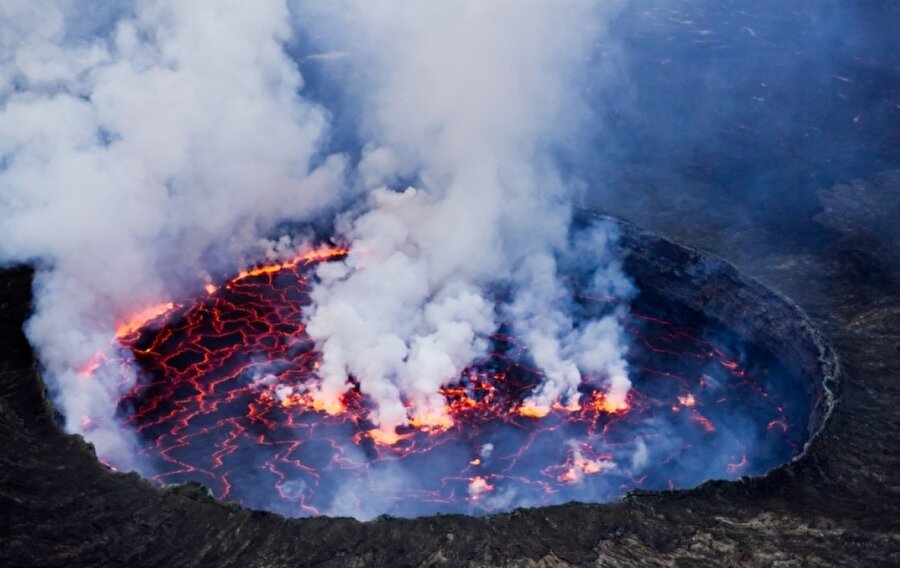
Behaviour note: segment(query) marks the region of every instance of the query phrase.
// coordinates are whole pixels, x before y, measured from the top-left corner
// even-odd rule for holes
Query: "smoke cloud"
[[[94,356],[108,347],[119,326],[137,313],[196,294],[210,279],[285,248],[284,240],[271,240],[279,225],[313,220],[340,210],[333,225],[351,249],[345,260],[319,266],[307,328],[322,354],[321,383],[312,394],[333,411],[351,376],[375,405],[370,420],[387,440],[401,424],[444,428],[449,420],[438,389],[488,353],[490,335],[506,324],[519,336],[545,379],[526,402],[538,411],[578,403],[578,386],[589,381],[604,390],[612,407],[622,407],[630,386],[619,319],[625,306],[579,323],[571,283],[562,278],[563,270],[590,262],[591,291],[625,301],[634,292],[610,250],[615,231],[604,224],[574,235],[570,229],[575,184],[558,166],[557,156],[585,141],[594,118],[579,84],[619,3],[581,1],[560,5],[543,2],[343,2],[326,5],[148,0],[114,9],[68,2],[5,2],[1,8],[0,213],[0,258],[37,264],[35,313],[27,327],[69,431],[85,434],[102,456],[122,467],[140,467],[116,418],[116,399],[136,378],[97,365]],[[346,73],[342,97],[354,103],[358,151],[336,153],[330,135],[332,118],[322,105],[304,97],[304,80],[286,48],[299,34],[319,51],[306,55]]]
[[[2,46],[0,135],[0,256],[6,261],[37,262],[35,313],[27,327],[69,431],[86,431],[80,421],[89,415],[93,422],[90,437],[100,453],[130,464],[129,453],[113,417],[122,377],[101,375],[87,380],[79,371],[114,338],[116,325],[138,311],[199,289],[210,273],[234,269],[260,253],[258,242],[279,220],[306,220],[340,198],[345,160],[340,156],[321,156],[320,147],[328,132],[328,117],[321,107],[301,99],[302,78],[282,47],[292,32],[284,4],[137,2],[126,13],[105,15],[114,19],[106,28],[75,36],[83,25],[81,3],[13,1],[0,6],[0,42]]]
[[[502,322],[509,322],[547,378],[528,403],[547,410],[552,403],[577,404],[579,386],[589,373],[603,377],[614,405],[623,406],[629,385],[618,325],[612,315],[577,330],[571,316],[572,292],[560,281],[557,263],[570,246],[571,192],[552,159],[553,154],[587,133],[578,128],[591,118],[579,92],[580,78],[615,7],[587,1],[561,6],[540,2],[440,2],[421,5],[399,2],[337,3],[326,9],[301,9],[299,19],[322,33],[321,46],[326,52],[345,54],[357,105],[365,110],[358,182],[369,196],[365,213],[343,217],[340,227],[354,251],[342,264],[321,266],[308,331],[322,348],[324,382],[316,395],[332,406],[354,377],[378,405],[372,419],[387,436],[400,424],[444,425],[448,421],[438,387],[457,377],[469,363],[486,355],[487,338]],[[603,254],[607,245],[601,234],[579,250]],[[502,284],[514,290],[506,303],[490,295]],[[608,281],[625,280],[616,270],[601,275]],[[587,345],[602,347],[588,355],[582,352]]]

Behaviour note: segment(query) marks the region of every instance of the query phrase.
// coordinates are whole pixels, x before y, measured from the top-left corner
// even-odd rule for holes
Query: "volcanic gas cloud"
[[[0,258],[37,264],[35,313],[26,327],[67,430],[85,435],[105,461],[120,469],[134,469],[162,482],[199,480],[223,498],[291,514],[413,515],[439,511],[490,511],[576,499],[602,502],[632,487],[688,486],[705,479],[760,472],[794,454],[804,439],[786,409],[790,393],[770,390],[781,371],[771,358],[694,315],[639,294],[621,268],[613,225],[572,228],[572,206],[580,193],[605,190],[603,180],[583,180],[572,164],[597,160],[586,141],[604,128],[586,100],[620,71],[606,30],[620,3],[604,1],[558,3],[511,0],[217,3],[144,0],[83,10],[71,2],[4,2],[0,11],[3,46],[0,139]],[[338,248],[319,249],[324,226]]]

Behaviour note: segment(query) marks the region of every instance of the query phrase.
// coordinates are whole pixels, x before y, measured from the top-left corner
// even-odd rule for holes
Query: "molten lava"
[[[120,419],[136,432],[155,482],[198,481],[210,487],[218,497],[290,515],[345,514],[366,518],[383,513],[409,516],[439,512],[484,512],[570,501],[608,501],[635,487],[655,488],[688,487],[708,479],[761,473],[796,454],[807,437],[803,400],[786,371],[768,354],[696,315],[645,299],[647,313],[633,311],[624,323],[632,338],[630,361],[634,386],[625,404],[613,404],[586,382],[577,404],[542,407],[523,402],[543,378],[523,347],[503,329],[492,337],[492,354],[443,387],[444,413],[418,417],[394,431],[381,431],[367,420],[371,404],[358,383],[337,402],[327,403],[314,399],[319,356],[305,331],[303,313],[309,302],[311,268],[347,253],[340,249],[319,249],[285,262],[246,270],[221,285],[207,284],[207,295],[186,304],[149,307],[118,327],[118,348],[102,357],[103,364],[126,365],[138,372],[137,384],[120,397]],[[585,306],[606,300],[579,298]],[[99,362],[85,369],[89,375]]]

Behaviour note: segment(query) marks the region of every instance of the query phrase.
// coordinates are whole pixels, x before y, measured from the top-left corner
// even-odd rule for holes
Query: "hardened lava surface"
[[[30,310],[32,269],[23,267],[3,271],[0,281],[0,475],[0,565],[210,565],[227,566],[466,565],[475,566],[656,565],[891,564],[898,560],[897,402],[896,378],[900,365],[900,342],[896,334],[898,292],[879,279],[831,264],[832,250],[791,263],[780,261],[751,272],[798,302],[811,317],[806,317],[795,304],[721,261],[624,224],[622,245],[629,253],[625,268],[644,293],[665,298],[700,313],[773,354],[797,376],[817,376],[822,382],[811,401],[812,430],[822,425],[798,458],[762,476],[710,482],[689,490],[633,491],[618,502],[602,505],[573,503],[485,516],[448,515],[409,519],[382,517],[369,522],[329,517],[290,519],[221,502],[197,484],[159,487],[135,474],[116,474],[102,465],[82,438],[61,433],[46,397],[34,356],[20,329]]]
[[[630,311],[619,316],[629,348],[632,389],[626,402],[615,406],[594,383],[584,382],[577,405],[529,406],[527,398],[544,380],[522,344],[503,325],[490,339],[490,352],[441,389],[446,414],[424,422],[414,416],[408,425],[386,433],[367,420],[371,402],[358,383],[330,410],[309,394],[317,386],[319,357],[302,323],[315,267],[335,256],[309,253],[306,260],[268,266],[244,273],[122,334],[107,357],[117,373],[126,364],[137,374],[136,384],[121,397],[119,408],[125,427],[134,431],[155,483],[201,482],[218,498],[291,516],[341,514],[366,519],[382,514],[410,517],[439,513],[481,514],[577,501],[608,502],[633,489],[691,488],[708,479],[729,479],[762,474],[796,456],[821,422],[821,377],[797,368],[789,369],[771,354],[691,309],[647,291],[636,298]],[[585,295],[574,284],[578,317],[588,319],[608,312],[615,299]]]

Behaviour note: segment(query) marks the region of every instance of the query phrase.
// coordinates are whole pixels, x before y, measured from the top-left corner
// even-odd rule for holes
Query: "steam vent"
[[[900,566],[900,157],[900,6],[847,0],[662,0],[551,2],[501,0],[220,2],[7,0],[0,10],[0,567],[65,566],[567,567],[572,566]]]

